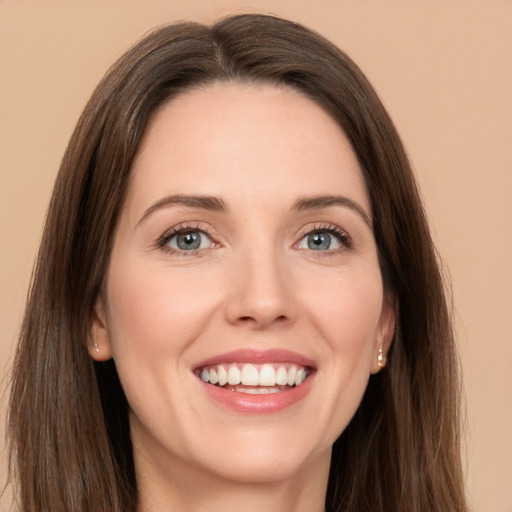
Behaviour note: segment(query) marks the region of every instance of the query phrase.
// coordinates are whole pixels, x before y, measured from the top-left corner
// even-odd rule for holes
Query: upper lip
[[[290,350],[277,348],[262,350],[248,348],[244,349],[240,349],[216,355],[202,361],[193,368],[198,369],[207,366],[211,366],[224,363],[256,363],[254,364],[287,362],[314,369],[316,366],[313,360],[303,355]]]

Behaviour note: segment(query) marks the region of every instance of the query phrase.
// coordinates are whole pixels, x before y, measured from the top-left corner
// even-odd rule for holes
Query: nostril
[[[243,317],[239,317],[239,321],[244,322],[249,322],[253,321],[255,322],[257,321],[256,318],[255,318],[251,316],[241,316]],[[279,321],[281,322],[286,320],[287,319],[286,315],[280,315],[273,320],[275,321]]]

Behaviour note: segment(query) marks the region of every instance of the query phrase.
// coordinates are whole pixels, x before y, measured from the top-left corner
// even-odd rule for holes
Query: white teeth
[[[246,364],[242,367],[241,376],[241,383],[244,385],[253,386],[257,386],[259,383],[259,373],[257,368],[252,364]]]
[[[264,364],[259,373],[259,386],[275,386],[276,382],[276,374],[274,368],[269,364]]]
[[[297,386],[303,383],[306,379],[308,375],[308,371],[304,368],[293,364],[274,364],[268,363],[264,364],[259,367],[254,364],[230,363],[232,364],[221,364],[207,368],[202,369],[199,375],[204,382],[223,387],[227,384],[234,386],[242,385],[256,387],[248,391],[240,389],[236,391],[242,391],[253,394],[261,392],[253,390],[260,386],[266,389],[276,389],[270,393],[280,391],[274,386]]]
[[[297,371],[297,367],[294,365],[292,365],[288,371],[288,377],[287,384],[291,386],[295,384],[295,379]]]
[[[221,365],[219,365],[218,368],[218,382],[219,386],[223,386],[227,383],[228,377],[226,369]]]
[[[306,377],[306,375],[305,370],[301,368],[301,369],[298,370],[295,379],[295,385],[297,385],[297,386],[301,384],[305,381]]]
[[[215,384],[219,381],[217,372],[215,369],[211,369],[209,373],[209,379],[211,384]]]
[[[280,366],[277,371],[276,374],[276,384],[279,385],[287,385],[288,383],[288,372],[287,372],[285,367],[284,366]]]
[[[230,365],[229,369],[227,373],[227,382],[231,385],[236,385],[240,384],[241,380],[241,372],[237,366],[235,365]]]
[[[247,394],[264,394],[277,393],[281,391],[277,388],[271,387],[260,387],[258,388],[242,388],[236,390]]]

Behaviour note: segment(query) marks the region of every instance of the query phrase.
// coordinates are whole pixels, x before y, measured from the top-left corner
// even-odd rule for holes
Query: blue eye
[[[316,230],[307,234],[301,239],[297,245],[297,248],[302,249],[306,249],[316,251],[330,251],[340,249],[344,247],[350,247],[350,239],[348,235],[338,228],[334,229],[330,229]]]
[[[315,233],[309,235],[306,237],[308,246],[309,249],[316,250],[327,250],[331,249],[332,239],[330,233]]]
[[[210,237],[200,230],[187,230],[175,233],[169,237],[164,245],[170,248],[181,251],[192,251],[199,250],[211,247],[212,241]]]

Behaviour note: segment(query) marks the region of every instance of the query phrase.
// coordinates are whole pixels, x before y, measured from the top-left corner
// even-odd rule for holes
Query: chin
[[[312,455],[306,456],[302,453],[296,454],[290,452],[286,453],[269,450],[258,450],[257,455],[253,456],[256,452],[250,452],[234,456],[230,456],[229,464],[224,460],[214,466],[210,466],[210,472],[219,476],[224,479],[237,482],[244,484],[263,484],[283,482],[290,479],[294,479],[308,468],[323,461],[330,462],[330,449],[322,456],[318,455],[314,458]]]
[[[303,435],[306,429],[291,434],[289,428],[285,430],[263,431],[247,430],[243,432],[233,432],[223,437],[219,436],[219,443],[205,454],[203,449],[191,460],[200,463],[206,471],[227,480],[243,483],[262,483],[280,482],[295,478],[303,472],[310,474],[311,468],[318,466],[329,467],[332,446],[326,435],[316,443],[311,437],[307,438]]]

